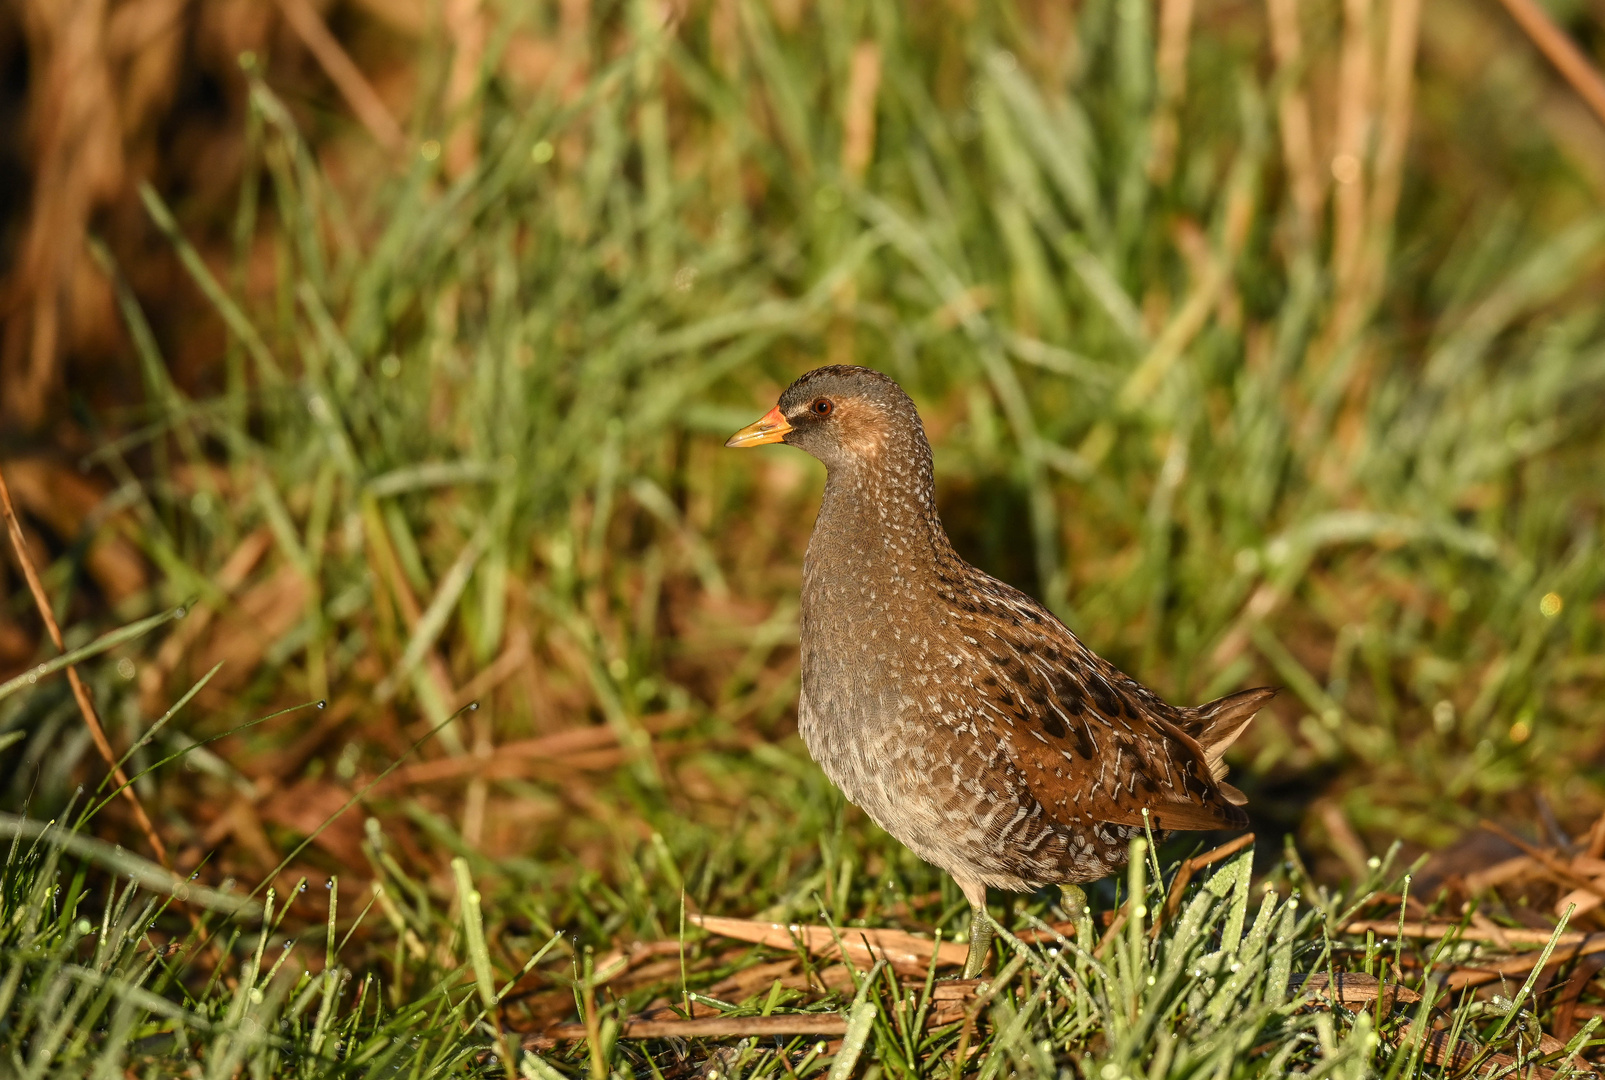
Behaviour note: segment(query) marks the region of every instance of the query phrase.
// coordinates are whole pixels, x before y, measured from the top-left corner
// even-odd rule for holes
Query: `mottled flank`
[[[973,900],[989,886],[1018,891],[1098,879],[1122,865],[1147,811],[1154,830],[1236,828],[1246,824],[1239,793],[1221,782],[1220,755],[1271,691],[1250,691],[1194,710],[1174,707],[1096,655],[1032,598],[970,566],[955,553],[936,514],[930,449],[915,407],[894,381],[867,368],[829,367],[807,373],[781,396],[780,410],[794,428],[783,440],[817,456],[829,469],[824,499],[806,557],[801,608],[802,686],[799,725],[805,744],[830,778],[877,823],[926,860],[950,872]]]

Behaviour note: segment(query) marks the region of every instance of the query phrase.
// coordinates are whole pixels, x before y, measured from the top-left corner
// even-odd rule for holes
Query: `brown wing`
[[[1025,594],[977,573],[969,583],[966,607],[978,617],[966,621],[982,661],[974,682],[1012,763],[1048,816],[1070,827],[1098,822],[1140,826],[1147,824],[1157,830],[1202,830],[1245,827],[1247,819],[1211,776],[1205,752],[1178,724],[1181,712],[1089,651],[1072,633]]]

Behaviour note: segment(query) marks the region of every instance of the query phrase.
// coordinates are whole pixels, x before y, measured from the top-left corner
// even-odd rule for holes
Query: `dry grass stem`
[[[1159,12],[1159,35],[1155,61],[1155,69],[1158,92],[1157,114],[1153,127],[1153,142],[1149,173],[1156,183],[1162,184],[1168,181],[1174,170],[1178,137],[1178,116],[1186,91],[1187,61],[1193,21],[1194,0],[1162,0]]]
[[[383,149],[393,154],[402,154],[408,144],[405,134],[373,87],[331,32],[309,0],[277,0],[287,22],[313,55],[362,123]]]
[[[1397,1045],[1418,1047],[1422,1057],[1427,1063],[1453,1070],[1463,1069],[1479,1061],[1475,1075],[1503,1075],[1522,1064],[1512,1055],[1486,1051],[1475,1042],[1456,1038],[1448,1028],[1417,1027],[1418,1021],[1410,1020],[1387,1036]],[[1375,977],[1357,973],[1340,973],[1335,979],[1324,973],[1293,976],[1289,990],[1315,994],[1312,1004],[1353,1010],[1357,1006],[1362,1008],[1380,999],[1384,1012],[1391,1012],[1397,1004],[1415,1005],[1421,1001],[1420,995],[1396,984],[1381,985]],[[1522,1075],[1544,1080],[1556,1075],[1557,1070],[1543,1066],[1528,1064]],[[1546,1034],[1537,1049],[1547,1055],[1563,1051],[1565,1046]],[[1447,1019],[1447,1012],[1435,1008],[1437,1016]]]
[[[1290,179],[1292,201],[1299,238],[1303,244],[1313,244],[1325,186],[1316,160],[1310,105],[1302,85],[1304,58],[1299,20],[1299,6],[1295,0],[1266,0],[1272,49],[1276,59],[1280,89],[1277,105],[1282,151]]]
[[[687,1019],[626,1019],[619,1027],[620,1038],[731,1038],[797,1035],[843,1035],[847,1029],[847,1017],[832,1013],[761,1017],[710,1017]],[[565,1023],[550,1027],[543,1033],[547,1038],[563,1041],[576,1041],[590,1037],[585,1024]]]
[[[883,959],[898,971],[924,974],[934,953],[938,966],[961,966],[968,955],[967,945],[951,942],[937,942],[902,931],[883,929],[844,928],[802,924],[788,924],[696,914],[688,916],[689,920],[710,933],[780,949],[801,948],[812,954],[829,957],[840,955],[857,962],[870,963]]]
[[[1405,938],[1435,940],[1452,937],[1467,941],[1490,942],[1503,945],[1509,944],[1541,946],[1555,940],[1557,949],[1579,948],[1597,941],[1605,941],[1605,936],[1569,930],[1557,936],[1552,931],[1513,927],[1489,928],[1463,925],[1452,921],[1432,922],[1408,920],[1402,924],[1402,934]],[[1362,935],[1369,931],[1378,935],[1391,937],[1401,933],[1401,924],[1397,919],[1384,919],[1352,919],[1340,928],[1343,934]]]
[[[1334,143],[1330,169],[1335,182],[1333,210],[1332,270],[1337,292],[1336,311],[1349,314],[1358,309],[1356,294],[1366,222],[1366,170],[1373,114],[1373,87],[1371,29],[1372,0],[1344,0],[1344,30],[1339,79]],[[1352,313],[1341,318],[1333,316],[1331,346],[1337,346],[1352,330]]]
[[[842,165],[844,173],[854,180],[861,180],[872,158],[875,144],[875,113],[881,70],[880,48],[876,42],[866,41],[856,45],[853,53],[844,107]]]
[[[1501,0],[1508,12],[1538,48],[1555,67],[1601,121],[1605,124],[1605,79],[1585,54],[1554,22],[1552,18],[1537,0]]]
[[[1249,832],[1210,850],[1188,859],[1182,863],[1171,883],[1163,911],[1155,917],[1151,932],[1156,937],[1164,924],[1174,917],[1180,907],[1187,886],[1198,871],[1232,856],[1253,845],[1256,834]]]
[[[1382,290],[1401,188],[1410,131],[1422,0],[1394,0],[1388,6],[1387,39],[1382,81],[1382,94],[1371,198],[1367,209],[1368,217],[1364,275],[1364,314],[1368,314]]]
[[[165,868],[170,865],[167,851],[135,790],[120,766],[91,700],[88,690],[74,666],[68,665],[65,671],[73,695],[98,751],[111,771],[113,779],[130,805],[137,823],[158,860]],[[51,640],[61,653],[67,652],[65,642],[48,597],[31,559],[4,475],[0,472],[0,509],[3,513],[14,553]]]

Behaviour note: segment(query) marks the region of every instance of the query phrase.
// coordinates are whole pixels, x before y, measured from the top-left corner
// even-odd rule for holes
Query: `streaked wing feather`
[[[988,579],[972,584],[972,600],[993,610],[979,641],[988,669],[982,679],[989,709],[1005,726],[1004,746],[1014,766],[1049,816],[1071,828],[1102,822],[1167,830],[1205,830],[1246,826],[1246,816],[1215,783],[1200,745],[1176,724],[1180,712],[1085,648],[1064,626],[1023,593]]]

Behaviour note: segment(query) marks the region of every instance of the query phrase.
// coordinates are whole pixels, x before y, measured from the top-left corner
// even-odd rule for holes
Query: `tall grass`
[[[1373,82],[1350,87],[1330,12],[1305,13],[1310,58],[1267,62],[1255,22],[1217,14],[1197,32],[1136,0],[1089,0],[1067,24],[998,3],[945,12],[870,0],[808,7],[743,3],[693,10],[670,26],[648,2],[597,8],[560,76],[529,88],[498,57],[553,31],[509,14],[466,100],[426,91],[409,123],[417,156],[382,162],[309,144],[293,108],[248,63],[252,168],[239,205],[232,270],[194,251],[161,193],[145,201],[231,333],[218,394],[198,398],[176,385],[130,291],[118,292],[148,391],[92,460],[122,484],[108,511],[165,576],[124,615],[197,601],[163,645],[94,670],[127,745],[205,670],[225,666],[134,763],[182,751],[195,779],[160,771],[138,782],[188,868],[228,840],[207,871],[257,879],[303,837],[277,888],[351,868],[386,889],[367,962],[390,968],[372,1022],[324,976],[260,983],[260,964],[201,1002],[208,1070],[234,1053],[253,1070],[323,1069],[313,1033],[241,1042],[246,1017],[345,1017],[363,1047],[427,1022],[439,1042],[380,1053],[361,1068],[473,1067],[480,990],[454,989],[462,895],[442,861],[457,855],[487,892],[490,984],[500,985],[559,930],[590,944],[676,936],[682,904],[736,913],[959,925],[952,888],[842,807],[791,737],[797,568],[820,476],[786,450],[727,456],[719,441],[817,362],[865,362],[902,380],[932,429],[943,517],[973,560],[1043,597],[1089,643],[1174,699],[1196,701],[1256,680],[1289,688],[1246,739],[1236,770],[1264,830],[1301,829],[1364,875],[1365,842],[1446,840],[1456,826],[1543,793],[1576,809],[1601,800],[1582,763],[1600,750],[1590,715],[1601,684],[1600,415],[1605,378],[1598,294],[1605,224],[1554,147],[1521,146],[1529,171],[1499,186],[1468,171],[1426,79],[1412,109],[1414,22],[1381,12],[1356,40],[1378,51]],[[1115,1003],[1144,998],[1143,965],[1228,948],[1206,903],[1188,941],[1070,976],[1037,956],[1031,986],[1080,985],[1061,1015],[1041,997],[1012,998],[985,1068],[1036,1068],[1074,1044],[1157,1075],[1196,1071],[1228,1045],[1256,1073],[1315,1052],[1339,1072],[1376,1060],[1365,1029],[1292,1018],[1273,979],[1166,1051],[1164,1024],[1122,1034]],[[0,703],[0,730],[25,730],[10,796],[49,816],[67,805],[85,744],[63,691],[48,684]],[[54,907],[17,978],[43,996],[79,939]],[[551,761],[502,756],[507,742],[591,724],[612,735]],[[130,987],[156,977],[129,937],[103,963]],[[875,1060],[936,1068],[878,1019]],[[238,729],[272,704],[313,698],[331,707]],[[18,882],[14,912],[39,912],[44,870]],[[1272,903],[1280,949],[1317,939]],[[1182,980],[1152,1015],[1201,1016]],[[143,903],[95,891],[109,929]],[[1288,134],[1314,114],[1322,166]],[[1369,138],[1346,144],[1343,111],[1359,101]],[[425,42],[418,69],[427,88],[449,57]],[[365,785],[436,728],[391,780]],[[325,830],[321,821],[359,791],[365,802]],[[424,779],[418,759],[467,762]],[[49,577],[69,588],[81,550]]]
[[[732,595],[770,605],[778,621],[761,641],[782,644],[791,567],[809,519],[801,462],[726,460],[715,440],[820,360],[868,362],[904,379],[933,422],[947,516],[977,560],[1037,592],[1090,641],[1176,698],[1200,699],[1257,677],[1293,691],[1251,740],[1251,789],[1354,764],[1336,797],[1359,829],[1442,838],[1430,823],[1491,806],[1553,757],[1583,752],[1575,700],[1598,686],[1598,410],[1604,367],[1595,299],[1604,226],[1586,203],[1568,202],[1559,165],[1517,191],[1439,190],[1432,131],[1409,173],[1410,83],[1384,70],[1362,91],[1377,104],[1350,183],[1311,181],[1278,132],[1311,90],[1295,67],[1259,79],[1225,26],[1168,42],[1160,70],[1146,5],[1090,3],[1073,26],[1041,39],[1006,6],[943,22],[888,4],[853,4],[791,16],[755,4],[659,27],[649,6],[627,6],[591,27],[592,66],[580,89],[520,94],[492,76],[476,99],[475,158],[454,177],[442,173],[454,118],[423,109],[412,121],[425,151],[352,194],[330,183],[270,87],[252,81],[261,176],[241,203],[239,233],[274,252],[276,296],[247,313],[194,263],[235,334],[227,393],[206,408],[186,402],[147,354],[151,417],[190,468],[139,490],[145,547],[170,574],[166,601],[206,590],[205,572],[260,524],[305,596],[292,621],[274,626],[271,686],[299,683],[315,698],[353,682],[414,699],[433,723],[446,718],[451,687],[494,658],[516,620],[537,644],[566,637],[579,695],[639,750],[643,714],[716,704],[721,672],[675,670],[679,610]],[[1384,57],[1414,44],[1414,26],[1374,26]],[[1291,196],[1300,179],[1331,195],[1314,217]],[[1497,200],[1542,194],[1544,214]],[[1405,781],[1431,768],[1446,778],[1431,790]]]

